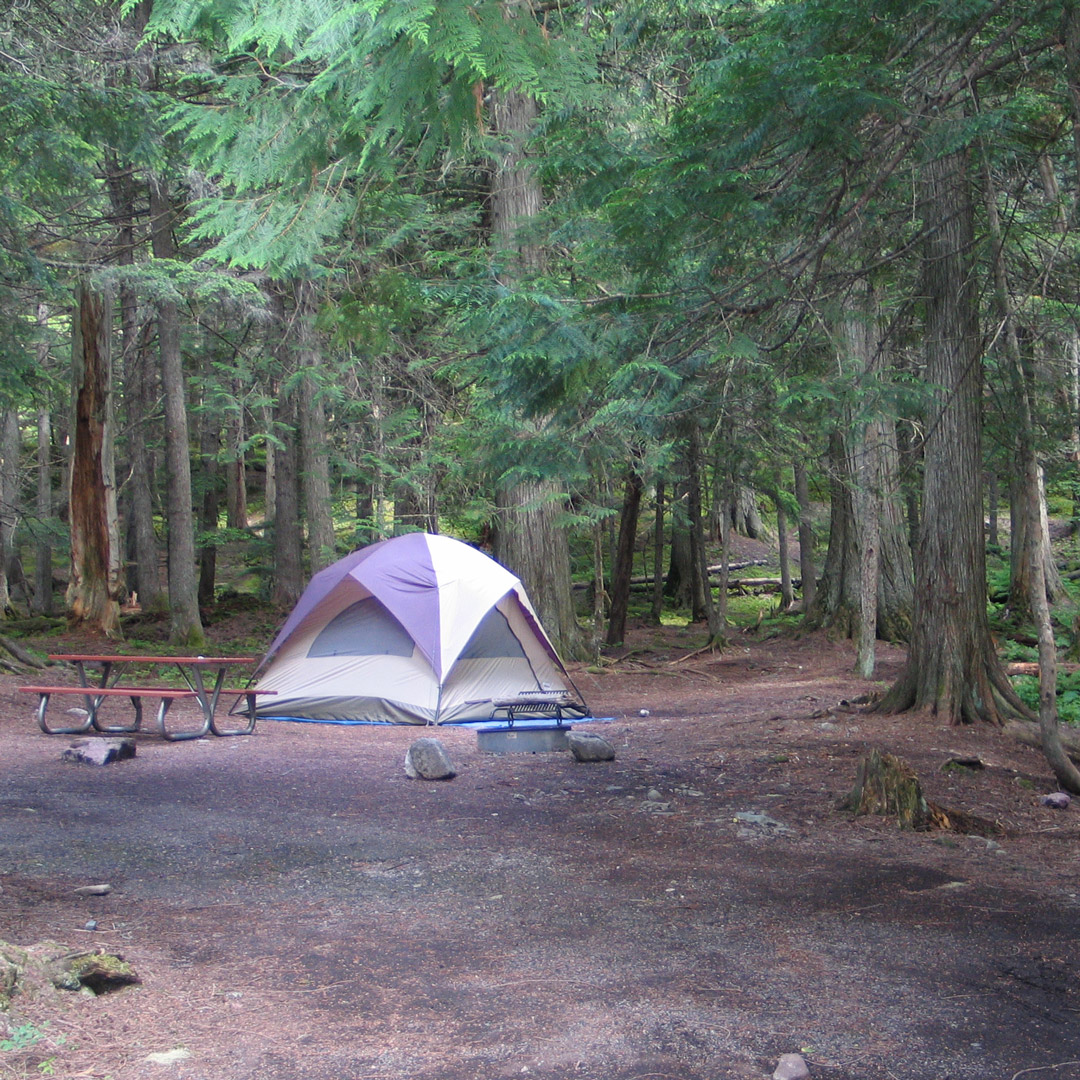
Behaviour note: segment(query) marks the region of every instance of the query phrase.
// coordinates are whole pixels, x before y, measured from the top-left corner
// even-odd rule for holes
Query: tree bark
[[[272,296],[272,304],[279,336],[276,351],[282,373],[274,412],[273,432],[275,437],[273,459],[274,492],[273,521],[274,581],[272,593],[273,601],[285,610],[293,608],[303,591],[304,583],[302,560],[302,530],[300,508],[300,480],[299,421],[296,389],[288,385],[294,362],[286,324],[284,300],[280,290],[274,289]]]
[[[32,611],[47,616],[53,613],[53,546],[50,539],[50,524],[53,512],[51,434],[51,416],[49,410],[43,407],[37,413],[36,512],[40,530],[35,548],[35,578]]]
[[[129,453],[127,542],[130,564],[129,585],[136,593],[142,609],[148,611],[164,608],[165,598],[161,584],[159,543],[154,522],[154,480],[160,435],[160,419],[155,416],[157,380],[150,353],[154,324],[151,319],[143,325],[130,352],[125,349],[124,364],[125,391],[124,398],[130,445],[138,449]]]
[[[568,538],[558,519],[567,500],[554,480],[546,479],[505,486],[497,495],[496,558],[520,578],[556,648],[566,657],[583,657],[587,651],[585,637],[578,622],[571,587],[571,568]],[[526,232],[539,215],[542,203],[541,187],[526,151],[526,143],[540,114],[535,99],[518,91],[497,89],[493,96],[494,129],[504,148],[491,180],[492,242],[500,279],[509,287],[523,275],[543,269],[545,252]],[[528,455],[529,439],[523,438],[519,444],[523,461]]]
[[[815,602],[817,587],[817,573],[814,552],[814,536],[807,470],[804,461],[795,461],[794,466],[795,494],[799,509],[798,533],[799,543],[801,587],[803,599],[803,612],[810,612]]]
[[[221,468],[218,459],[221,442],[221,418],[205,408],[200,417],[199,432],[201,471],[201,494],[199,516],[199,532],[204,541],[198,549],[199,565],[198,600],[202,607],[209,607],[214,602],[216,586],[217,554],[218,548],[215,535],[218,531],[222,486]]]
[[[495,558],[519,578],[557,650],[563,657],[582,658],[585,638],[579,626],[570,585],[570,554],[566,531],[558,526],[556,519],[563,511],[564,498],[547,482],[524,482],[496,494],[498,516],[495,534]]]
[[[851,513],[848,519],[852,533],[855,565],[853,569],[856,599],[853,637],[856,651],[856,671],[863,678],[873,678],[877,632],[877,606],[879,575],[879,551],[883,497],[881,487],[881,445],[884,425],[873,407],[862,401],[848,408],[844,435],[845,473],[851,488]],[[842,359],[849,366],[854,366],[856,378],[876,375],[883,368],[877,298],[869,284],[862,280],[856,287],[861,290],[845,314],[843,327],[848,356]],[[861,415],[869,409],[870,416]]]
[[[663,575],[664,553],[665,480],[661,477],[656,480],[654,534],[652,603],[651,608],[651,617],[654,625],[660,625],[662,620],[664,587]]]
[[[999,723],[1002,715],[995,694],[1017,701],[996,654],[987,618],[983,524],[981,437],[982,364],[973,265],[974,219],[965,152],[957,151],[927,162],[924,175],[926,338],[926,383],[940,388],[926,435],[923,518],[917,555],[913,626],[908,661],[903,673],[879,704],[881,711],[894,712],[914,707],[926,709],[954,724],[982,718]]]
[[[595,521],[592,528],[593,550],[593,579],[591,591],[593,597],[592,642],[593,651],[598,653],[601,644],[604,640],[603,628],[604,618],[607,602],[607,593],[605,581],[604,532],[602,521]]]
[[[1043,751],[1061,787],[1080,795],[1080,772],[1067,755],[1060,736],[1057,707],[1057,654],[1048,602],[1049,581],[1046,568],[1050,560],[1049,534],[1046,519],[1041,467],[1038,461],[1035,437],[1032,372],[1021,352],[1014,308],[1010,293],[1004,251],[1004,240],[997,207],[997,195],[988,163],[984,166],[985,192],[991,244],[995,305],[1004,330],[1003,338],[1013,386],[1019,423],[1016,434],[1018,455],[1025,481],[1022,508],[1024,556],[1020,562],[1026,565],[1027,602],[1037,629],[1039,662],[1039,724]]]
[[[675,496],[671,502],[671,533],[669,566],[664,585],[664,595],[677,607],[690,606],[692,610],[694,606],[691,585],[691,550],[687,509],[687,491],[685,478],[676,483]]]
[[[179,309],[176,301],[164,300],[157,304],[159,351],[165,424],[165,440],[168,590],[171,640],[189,647],[202,647],[205,637],[198,606],[198,582],[194,532],[195,521],[193,505],[186,389],[181,349]],[[150,186],[151,236],[154,258],[172,259],[176,253],[172,237],[173,209],[165,184],[160,177],[152,176]]]
[[[119,291],[122,347],[121,360],[125,422],[124,460],[127,478],[124,487],[126,582],[144,610],[157,610],[165,605],[159,570],[159,547],[154,522],[155,455],[160,436],[154,416],[157,405],[154,365],[150,357],[155,320],[146,317],[140,328],[138,295],[133,285],[122,283]],[[108,151],[105,156],[106,180],[116,225],[114,256],[118,264],[132,267],[139,239],[136,228],[141,193],[134,164]],[[137,45],[134,53],[127,53],[123,63],[113,66],[105,78],[113,85],[132,84],[149,91],[158,79],[151,50]],[[132,42],[139,43],[151,11],[151,0],[138,0],[125,18]],[[173,246],[167,222],[151,218],[151,242],[159,245],[154,255],[168,258]],[[151,200],[161,193],[151,192]]]
[[[724,634],[724,627],[714,601],[708,571],[708,561],[705,538],[706,532],[704,508],[702,504],[701,447],[700,428],[692,422],[689,430],[687,463],[688,467],[688,503],[691,558],[690,562],[692,591],[700,607],[707,626],[709,644],[721,644]],[[726,513],[722,520],[723,554],[720,593],[726,600],[727,553],[726,530],[731,527]]]
[[[226,442],[228,457],[225,466],[225,484],[227,524],[229,528],[243,530],[248,528],[248,515],[245,453],[244,449],[245,431],[244,425],[245,413],[242,403],[245,389],[237,380],[233,387],[233,394],[240,406],[228,412],[226,423]]]
[[[97,630],[112,638],[120,638],[119,608],[124,592],[114,467],[111,345],[111,305],[106,297],[83,286],[78,289],[73,329],[73,358],[74,416],[69,501],[71,564],[66,600],[70,624]]]
[[[1030,602],[1032,583],[1037,574],[1042,579],[1048,603],[1057,603],[1066,596],[1064,584],[1053,557],[1051,548],[1043,468],[1038,464],[1033,482],[1025,467],[1023,473],[1012,473],[1009,484],[1010,506],[1010,588],[1007,606],[1014,619],[1021,620],[1034,615]],[[1017,452],[1018,460],[1023,463],[1025,450],[1018,439]],[[1033,528],[1040,534],[1037,542],[1031,542],[1028,534]],[[1028,502],[1033,494],[1036,500],[1036,511],[1033,516]],[[1032,565],[1031,559],[1036,556],[1041,559],[1041,566]],[[1030,381],[1030,373],[1025,371],[1022,378]],[[1023,363],[1017,350],[1016,363]],[[1035,485],[1034,492],[1030,487],[1032,481]]]
[[[36,490],[35,512],[38,523],[38,532],[35,547],[35,577],[31,609],[38,614],[49,615],[53,614],[53,562],[54,550],[51,536],[53,509],[52,420],[49,409],[43,406],[37,412]],[[45,371],[50,351],[47,330],[49,307],[42,302],[37,310],[37,324],[41,336],[37,345],[38,366]]]
[[[11,406],[0,412],[0,618],[11,612],[16,530],[19,516],[21,500],[20,485],[20,467],[21,435],[17,407]]]
[[[633,561],[644,482],[638,471],[631,466],[626,479],[622,509],[620,515],[618,537],[609,593],[610,606],[606,643],[610,646],[621,644],[625,639]]]
[[[781,609],[786,612],[794,606],[794,595],[790,567],[790,556],[787,515],[778,493],[774,498],[774,502],[777,518],[777,538],[780,567],[781,595]]]
[[[295,283],[296,319],[298,339],[298,360],[302,375],[299,387],[299,427],[301,458],[301,480],[307,526],[309,573],[313,574],[332,563],[336,557],[330,481],[329,448],[324,400],[316,374],[321,364],[315,326],[316,305],[313,290],[309,281]]]

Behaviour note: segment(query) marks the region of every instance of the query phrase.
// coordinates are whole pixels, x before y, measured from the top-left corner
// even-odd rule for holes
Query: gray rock
[[[1058,791],[1041,797],[1040,802],[1043,805],[1055,809],[1066,809],[1070,806],[1071,799],[1070,795],[1063,791]]]
[[[136,753],[135,741],[130,738],[112,738],[108,739],[83,739],[75,741],[63,751],[62,760],[97,765],[106,765],[113,762],[135,757]]]
[[[575,732],[570,732],[567,737],[567,744],[572,755],[576,761],[586,763],[610,761],[615,759],[615,749],[609,742],[600,736]]]
[[[435,738],[425,737],[415,741],[408,749],[405,758],[405,770],[408,776],[415,779],[434,780],[449,780],[455,776],[456,772],[443,745]]]
[[[805,1061],[800,1054],[789,1053],[781,1056],[773,1074],[773,1080],[808,1080],[810,1074]]]
[[[774,832],[780,834],[790,834],[792,831],[790,827],[766,814],[753,811],[742,811],[734,814],[734,820],[739,823],[750,826],[754,826],[766,832]]]

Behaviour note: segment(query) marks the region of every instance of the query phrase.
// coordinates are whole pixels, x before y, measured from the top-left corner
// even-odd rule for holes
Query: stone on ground
[[[116,761],[132,758],[136,755],[135,740],[128,738],[94,739],[77,740],[64,750],[62,756],[62,760],[97,765],[106,765]]]
[[[608,741],[597,735],[570,732],[567,737],[567,744],[572,755],[576,761],[586,763],[608,761],[615,760],[615,749]]]
[[[804,1059],[798,1054],[789,1053],[781,1056],[773,1075],[773,1080],[807,1080],[810,1075]]]
[[[415,741],[408,749],[405,758],[405,771],[409,777],[427,780],[449,780],[455,776],[456,772],[443,745],[435,738],[425,737]]]
[[[1055,809],[1067,809],[1072,799],[1068,793],[1062,791],[1058,791],[1041,797],[1040,801],[1042,805]]]

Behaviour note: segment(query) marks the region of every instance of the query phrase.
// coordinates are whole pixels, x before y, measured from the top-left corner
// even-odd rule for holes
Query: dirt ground
[[[46,939],[121,953],[138,971],[141,984],[97,997],[60,992],[13,1003],[22,1044],[0,1052],[0,1075],[127,1080],[499,1080],[739,1080],[771,1076],[781,1053],[802,1053],[815,1080],[1074,1080],[1080,1076],[1080,843],[1080,805],[1053,811],[1038,802],[1055,785],[1041,755],[988,728],[948,729],[929,716],[877,717],[845,704],[868,689],[852,675],[851,647],[814,635],[764,641],[742,634],[726,652],[677,662],[690,638],[640,628],[641,649],[601,674],[575,667],[574,678],[600,722],[578,726],[615,744],[615,761],[583,766],[564,753],[484,754],[473,731],[437,729],[460,774],[449,783],[409,780],[401,763],[419,728],[354,728],[260,721],[254,736],[175,743],[140,734],[134,759],[99,768],[60,761],[72,737],[42,735],[14,676],[0,678],[0,939],[26,946]],[[874,747],[903,756],[918,772],[930,800],[998,823],[996,837],[901,830],[886,818],[855,818],[835,805],[852,784],[859,757]],[[878,689],[897,674],[903,653],[881,646]],[[985,769],[942,771],[953,755],[981,757]],[[110,883],[107,896],[79,897],[77,886]]]

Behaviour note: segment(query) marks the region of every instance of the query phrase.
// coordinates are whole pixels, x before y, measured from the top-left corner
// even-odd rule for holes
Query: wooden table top
[[[257,662],[258,658],[250,657],[166,656],[149,656],[130,654],[93,655],[89,654],[50,654],[48,659],[55,661],[97,662],[122,663],[169,663],[173,664],[221,666],[235,664],[252,664]]]

